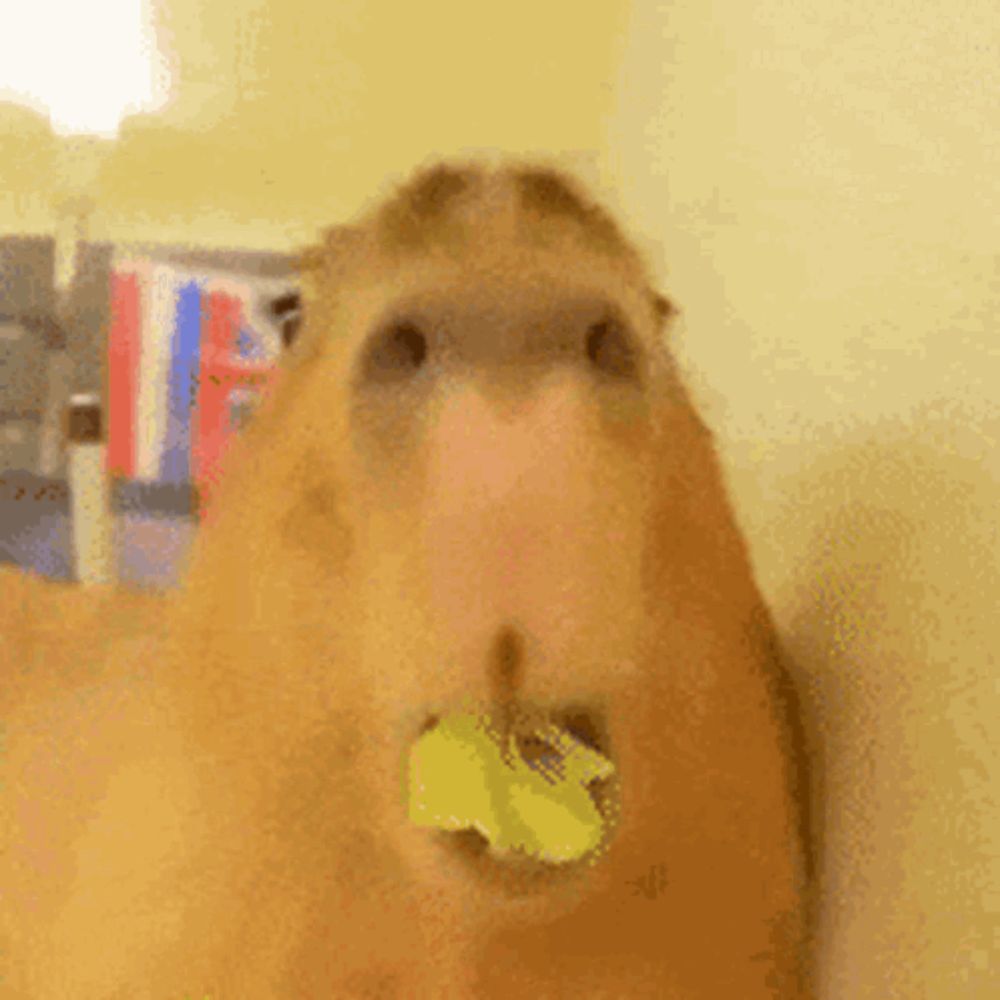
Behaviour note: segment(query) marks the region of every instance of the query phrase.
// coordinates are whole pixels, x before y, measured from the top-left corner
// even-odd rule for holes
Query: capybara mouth
[[[546,713],[534,712],[530,717],[535,722],[521,721],[515,724],[515,733],[519,746],[530,752],[529,748],[545,742],[531,730],[546,722],[563,730],[584,746],[610,759],[611,755],[611,746],[605,714],[601,707],[572,703],[562,708],[550,710]],[[418,729],[418,738],[438,727],[442,720],[441,714],[431,713]],[[484,725],[488,728],[497,728],[497,724],[484,714]]]
[[[604,713],[600,708],[575,705],[553,714],[553,722],[565,730],[583,745],[610,759],[611,759],[611,748],[606,718]]]
[[[420,825],[432,828],[444,851],[507,894],[524,895],[551,887],[555,882],[576,877],[598,862],[614,833],[618,784],[604,712],[595,707],[573,704],[552,711],[519,713],[498,724],[494,716],[428,716],[420,731],[415,751],[424,740],[425,755],[411,772],[411,818]]]

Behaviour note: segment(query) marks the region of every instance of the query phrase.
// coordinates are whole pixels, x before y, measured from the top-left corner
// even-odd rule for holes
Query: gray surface
[[[54,242],[50,237],[0,236],[0,414],[5,419],[24,417],[37,418],[44,404],[47,369],[46,352],[58,330],[55,321],[56,297],[54,283]]]
[[[182,573],[184,562],[197,530],[194,495],[190,489],[167,485],[124,482],[116,484],[111,495],[118,577],[121,582],[140,587],[159,588],[174,586]],[[66,481],[40,477],[23,472],[0,473],[0,563],[13,564],[55,579],[74,579],[71,523],[70,519],[71,497]]]
[[[18,469],[33,470],[37,468],[39,448],[39,421],[37,415],[11,414],[0,413],[0,469]]]
[[[197,494],[188,484],[150,483],[120,479],[112,485],[111,504],[113,513],[127,515],[139,514],[150,517],[188,518],[197,516]],[[30,499],[35,502],[55,504],[59,509],[68,512],[70,491],[66,479],[44,477],[22,470],[0,470],[0,515],[10,510],[9,506]],[[6,522],[0,517],[0,527]]]
[[[14,320],[2,320],[0,324],[0,415],[38,415],[43,407],[46,393],[48,364],[47,352],[41,334],[29,329],[21,322]]]
[[[54,285],[55,242],[50,236],[0,236],[0,316],[42,316],[54,314],[56,303]]]
[[[74,280],[62,310],[62,320],[66,333],[66,345],[71,363],[71,392],[95,392],[103,398],[103,377],[105,348],[111,317],[110,278],[113,255],[113,245],[105,243],[80,243],[76,249]]]

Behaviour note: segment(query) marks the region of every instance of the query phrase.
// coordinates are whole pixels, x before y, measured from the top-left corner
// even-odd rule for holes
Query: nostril
[[[404,324],[395,331],[395,340],[398,352],[404,356],[411,366],[415,368],[421,366],[427,355],[427,342],[425,336],[418,328],[411,324]]]
[[[418,736],[422,736],[435,729],[440,723],[440,718],[437,714],[432,714],[425,721],[421,727]]]
[[[491,845],[489,839],[479,830],[474,827],[469,827],[463,829],[443,832],[443,836],[449,842],[452,849],[469,859],[482,859],[489,852]]]
[[[395,382],[417,373],[423,366],[427,358],[429,349],[427,337],[420,327],[409,321],[400,321],[379,331],[372,339],[363,359],[363,370],[366,377],[376,382]]]
[[[629,337],[619,323],[609,319],[593,324],[588,330],[586,338],[586,354],[594,368],[606,375],[618,378],[634,378],[636,374],[636,357]]]

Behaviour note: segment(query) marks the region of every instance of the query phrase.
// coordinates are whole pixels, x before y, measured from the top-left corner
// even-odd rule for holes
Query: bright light
[[[149,15],[151,0],[0,0],[0,100],[15,101],[49,114],[57,133],[86,133],[114,136],[123,115],[159,107],[166,97],[162,60],[157,52]]]

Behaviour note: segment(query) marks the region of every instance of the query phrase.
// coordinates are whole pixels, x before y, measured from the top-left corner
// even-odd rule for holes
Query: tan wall
[[[81,185],[96,198],[91,235],[116,240],[188,240],[203,244],[285,250],[312,239],[318,227],[345,220],[391,175],[403,173],[430,154],[474,149],[541,150],[584,160],[601,145],[612,100],[617,48],[627,10],[626,0],[589,5],[583,15],[574,0],[514,0],[497,6],[438,0],[406,5],[392,0],[238,0],[224,5],[204,0],[162,0],[158,25],[160,41],[175,76],[174,98],[163,112],[126,119],[118,143],[103,145],[104,161],[94,182]],[[0,202],[0,228],[25,226],[34,231],[54,231],[58,218],[12,211]],[[37,193],[39,182],[25,174],[15,186]],[[70,163],[63,177],[75,180],[76,168]]]
[[[825,997],[984,1000],[996,996],[1000,951],[1000,704],[997,512],[1000,508],[1000,388],[998,219],[1000,211],[1000,9],[990,0],[912,0],[880,5],[814,0],[799,3],[681,0],[669,5],[635,3],[609,148],[620,152],[615,188],[634,223],[662,245],[661,274],[684,311],[677,346],[720,439],[764,585],[798,663],[820,757],[827,850],[823,932]]]
[[[37,233],[54,231],[54,188],[57,176],[58,143],[44,117],[36,112],[14,105],[0,103],[0,232]]]

